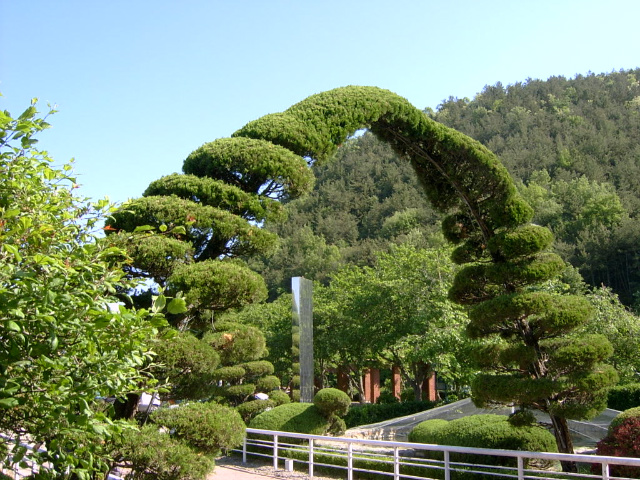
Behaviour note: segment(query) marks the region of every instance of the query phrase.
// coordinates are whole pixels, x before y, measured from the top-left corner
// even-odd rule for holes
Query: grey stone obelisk
[[[313,349],[313,307],[312,303],[313,289],[313,282],[303,277],[292,277],[293,308],[292,319],[293,358],[294,365],[299,364],[300,390],[300,402],[305,403],[312,403],[314,395],[314,372]]]

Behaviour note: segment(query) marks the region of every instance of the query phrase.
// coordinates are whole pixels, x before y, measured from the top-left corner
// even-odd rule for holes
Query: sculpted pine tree
[[[127,270],[130,275],[147,278],[175,296],[183,295],[187,305],[186,313],[169,312],[169,320],[181,332],[179,336],[158,341],[157,350],[164,365],[155,374],[173,386],[168,398],[216,399],[235,406],[250,398],[253,393],[269,391],[279,386],[270,363],[258,360],[266,354],[264,335],[257,329],[230,324],[215,324],[219,313],[266,299],[267,291],[262,277],[249,269],[240,257],[269,253],[275,246],[277,236],[256,226],[266,220],[282,218],[284,211],[278,199],[298,196],[312,188],[313,177],[304,159],[267,141],[248,139],[221,139],[199,147],[184,161],[184,173],[165,176],[151,183],[141,198],[129,202],[112,215],[106,226],[110,242],[126,247],[133,259]],[[143,302],[146,293],[136,299]]]
[[[573,452],[566,419],[590,417],[604,407],[607,388],[618,380],[614,368],[603,363],[612,350],[605,338],[570,336],[571,332],[591,315],[588,304],[580,297],[535,292],[535,286],[557,276],[566,266],[560,257],[545,251],[553,241],[548,229],[530,224],[534,211],[519,195],[506,169],[492,152],[473,139],[433,121],[404,99],[388,91],[372,87],[346,87],[314,95],[280,113],[268,115],[247,124],[228,139],[219,140],[198,149],[185,161],[184,172],[196,186],[205,177],[203,189],[169,187],[158,197],[154,186],[146,196],[116,215],[111,227],[130,231],[136,226],[149,224],[171,233],[176,225],[185,229],[173,241],[186,241],[189,247],[179,251],[168,244],[148,249],[149,259],[154,255],[162,266],[167,258],[176,266],[156,272],[165,276],[167,287],[184,291],[194,313],[187,319],[192,324],[209,320],[201,311],[215,312],[265,294],[249,288],[251,274],[226,257],[268,248],[275,239],[246,221],[250,217],[260,222],[255,209],[227,201],[233,213],[207,204],[209,192],[225,183],[261,202],[264,214],[279,211],[269,197],[283,197],[303,192],[311,183],[304,157],[320,162],[329,159],[339,145],[357,130],[366,127],[411,163],[433,207],[444,213],[443,230],[447,239],[458,245],[451,258],[464,266],[456,276],[449,298],[470,307],[471,323],[468,331],[476,337],[497,336],[509,340],[495,347],[486,365],[487,371],[474,384],[473,398],[480,405],[496,402],[543,410],[551,415],[560,452]],[[212,267],[205,276],[199,271],[201,264]],[[155,269],[155,262],[147,262],[148,273]],[[245,223],[235,223],[244,214]],[[237,267],[238,276],[228,275]]]
[[[561,258],[547,251],[553,238],[547,228],[531,225],[533,210],[518,194],[508,173],[495,155],[479,143],[430,119],[404,99],[388,91],[370,87],[345,87],[312,96],[281,113],[268,115],[248,124],[235,133],[231,141],[245,142],[247,138],[272,142],[302,157],[310,157],[320,162],[329,158],[341,143],[357,130],[366,127],[379,138],[389,143],[396,153],[410,161],[432,205],[447,216],[443,222],[443,230],[448,240],[458,245],[451,258],[457,263],[466,265],[457,275],[450,293],[451,299],[470,308],[471,322],[468,332],[477,337],[497,336],[509,341],[494,347],[485,365],[487,370],[474,384],[473,396],[478,406],[496,402],[543,410],[551,415],[559,450],[564,453],[573,451],[566,419],[591,417],[604,407],[607,388],[617,381],[615,369],[603,363],[612,350],[605,338],[595,336],[576,337],[571,332],[591,315],[588,303],[581,297],[535,292],[535,286],[555,277],[566,267]]]

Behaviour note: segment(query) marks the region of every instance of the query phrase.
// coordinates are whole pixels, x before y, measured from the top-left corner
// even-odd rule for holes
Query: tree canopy
[[[159,327],[167,325],[162,316],[118,306],[118,292],[135,286],[125,278],[120,267],[127,261],[126,251],[97,241],[98,225],[112,208],[106,200],[92,204],[75,195],[76,184],[69,163],[56,169],[47,153],[36,149],[36,134],[49,126],[44,118],[38,118],[35,102],[15,120],[8,112],[0,112],[0,237],[0,398],[0,430],[17,444],[11,462],[18,462],[23,458],[34,460],[43,475],[84,477],[108,471],[109,456],[102,445],[130,426],[111,419],[107,407],[100,399],[123,396],[144,388],[148,378],[139,368],[151,360],[150,342]],[[27,450],[21,443],[33,442],[46,448]]]

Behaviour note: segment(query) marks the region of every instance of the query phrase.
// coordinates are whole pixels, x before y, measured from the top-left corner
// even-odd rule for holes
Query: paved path
[[[264,480],[276,478],[270,475],[261,474],[248,471],[232,466],[215,466],[214,473],[208,476],[207,480]]]

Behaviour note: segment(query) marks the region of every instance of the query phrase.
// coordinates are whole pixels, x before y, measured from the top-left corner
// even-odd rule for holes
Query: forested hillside
[[[556,251],[581,271],[586,281],[594,286],[609,285],[628,304],[634,303],[634,295],[640,288],[640,231],[637,220],[640,200],[640,69],[603,74],[578,75],[574,78],[554,77],[547,80],[528,80],[508,86],[487,86],[473,99],[448,98],[435,110],[426,110],[431,117],[480,141],[497,154],[516,180],[523,194],[536,210],[535,222],[549,227],[556,235]],[[409,241],[425,245],[437,243],[437,216],[429,206],[408,163],[400,161],[387,146],[368,134],[347,141],[331,162],[314,166],[316,184],[312,195],[288,203],[289,219],[283,223],[266,225],[281,235],[281,246],[275,256],[254,264],[265,276],[272,295],[284,289],[290,276],[301,275],[326,282],[330,273],[345,264],[372,264],[375,251],[384,250],[390,244]]]
[[[639,252],[640,230],[637,217],[640,207],[640,68],[606,74],[578,75],[574,78],[553,77],[545,81],[531,79],[505,87],[500,84],[485,87],[473,100],[451,98],[429,113],[433,118],[480,141],[497,154],[515,179],[523,183],[525,196],[536,210],[536,222],[550,227],[556,235],[558,252],[580,270],[586,281],[595,286],[610,285],[628,305],[640,287]]]

